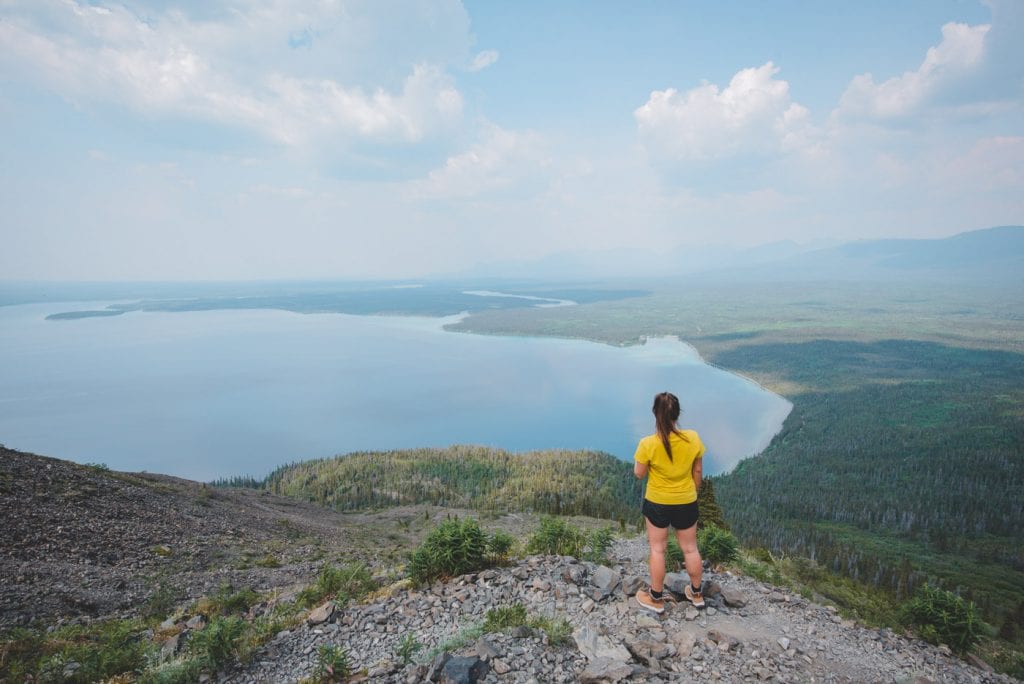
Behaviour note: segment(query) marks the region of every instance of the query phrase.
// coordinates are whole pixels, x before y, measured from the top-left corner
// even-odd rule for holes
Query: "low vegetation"
[[[530,537],[526,545],[527,553],[571,556],[599,563],[606,562],[606,553],[610,546],[613,538],[613,533],[610,527],[601,528],[586,532],[560,518],[546,516],[541,519],[538,531]]]
[[[491,567],[507,556],[513,540],[505,533],[489,535],[482,530],[475,519],[467,518],[462,520],[453,519],[445,521],[432,530],[424,541],[410,556],[407,568],[410,577],[418,584],[425,584],[438,579],[445,579]]]

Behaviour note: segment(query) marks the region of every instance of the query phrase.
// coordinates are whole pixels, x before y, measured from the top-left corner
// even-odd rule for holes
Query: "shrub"
[[[526,548],[528,553],[569,556],[580,557],[584,544],[584,536],[582,532],[562,519],[544,515],[541,519],[539,529],[529,540]]]
[[[416,640],[415,636],[411,633],[406,633],[400,641],[396,650],[396,654],[400,659],[403,666],[409,664],[412,660],[415,653],[422,649],[423,645]]]
[[[238,654],[238,647],[246,629],[246,622],[238,617],[216,617],[203,629],[192,633],[189,643],[190,651],[198,657],[203,665],[213,670],[217,670],[233,661]]]
[[[737,559],[739,555],[739,545],[737,539],[732,533],[717,527],[709,525],[698,531],[697,539],[698,545],[702,558],[714,564],[728,563]]]
[[[960,597],[948,591],[928,585],[920,587],[914,597],[904,605],[901,615],[905,623],[916,628],[922,638],[932,643],[944,643],[961,655],[966,653],[980,638],[981,623],[975,613],[974,604],[965,601]]]
[[[349,563],[339,567],[335,567],[329,564],[324,565],[317,577],[316,583],[300,592],[297,598],[299,604],[308,607],[314,605],[331,596],[335,596],[335,602],[342,606],[350,600],[357,599],[373,590],[376,585],[368,568],[363,563]]]
[[[515,543],[515,538],[507,533],[499,530],[494,533],[488,541],[488,545],[491,556],[497,561],[501,561],[506,560]]]
[[[596,529],[585,535],[585,542],[586,550],[584,554],[584,559],[590,561],[598,563],[603,563],[607,560],[606,556],[607,552],[611,545],[613,538],[613,533],[610,525],[602,528]]]
[[[509,605],[489,610],[486,615],[483,631],[490,633],[527,624],[527,614],[525,606],[520,603]]]
[[[421,584],[440,578],[454,577],[488,567],[491,563],[488,556],[489,540],[475,519],[446,520],[433,530],[419,547],[411,554],[408,569],[410,575],[415,582]]]
[[[606,562],[606,553],[611,544],[613,537],[612,527],[608,526],[586,533],[562,519],[544,515],[540,522],[540,528],[528,541],[526,549],[528,553],[571,556],[594,562],[601,563]]]
[[[318,655],[314,678],[315,682],[331,682],[344,680],[352,673],[347,652],[342,648],[336,645],[321,644],[318,649]]]
[[[39,663],[39,680],[46,681],[87,682],[102,681],[121,674],[133,672],[142,668],[153,648],[141,635],[141,625],[132,621],[112,621],[86,626],[71,626],[57,630],[48,635],[43,647],[48,650],[60,647],[60,651]],[[66,665],[72,661],[79,665],[70,676],[65,677],[63,673]]]
[[[166,580],[162,579],[157,582],[156,586],[141,608],[140,613],[146,618],[152,619],[165,617],[171,613],[175,608],[177,597],[177,593],[173,587]]]
[[[666,566],[669,571],[679,571],[685,568],[685,558],[683,553],[674,534],[669,534],[668,542],[666,550]]]
[[[252,606],[259,602],[261,597],[257,592],[247,587],[237,591],[233,591],[233,587],[229,584],[223,584],[212,599],[215,605],[219,608],[219,612],[226,614],[236,614],[245,613]]]
[[[571,635],[573,631],[572,625],[563,617],[557,619],[540,617],[530,621],[530,626],[543,630],[547,636],[548,644],[554,646],[569,645]]]

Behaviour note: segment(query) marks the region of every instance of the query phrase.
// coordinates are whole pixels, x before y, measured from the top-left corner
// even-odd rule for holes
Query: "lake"
[[[643,345],[622,348],[579,340],[484,336],[447,332],[441,327],[458,317],[438,318],[295,313],[256,309],[181,312],[129,312],[119,316],[47,321],[44,317],[55,312],[101,309],[112,302],[77,302],[0,306],[0,440],[6,447],[87,463],[103,463],[116,470],[160,472],[200,480],[237,475],[262,476],[283,463],[360,451],[472,443],[517,451],[556,448],[601,450],[629,460],[639,437],[653,432],[652,397],[664,389],[679,395],[684,414],[679,424],[698,430],[707,446],[705,473],[727,472],[742,458],[759,453],[779,430],[792,405],[748,380],[703,363],[692,348],[676,339],[652,339]]]

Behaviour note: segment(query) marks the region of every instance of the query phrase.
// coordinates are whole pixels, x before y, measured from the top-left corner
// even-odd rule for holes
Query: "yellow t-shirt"
[[[669,439],[672,450],[671,462],[661,440],[657,434],[646,436],[639,441],[634,457],[635,461],[649,465],[645,498],[654,503],[670,505],[691,503],[697,500],[697,492],[691,471],[694,460],[703,456],[705,448],[695,430],[683,430],[681,434],[671,433]]]

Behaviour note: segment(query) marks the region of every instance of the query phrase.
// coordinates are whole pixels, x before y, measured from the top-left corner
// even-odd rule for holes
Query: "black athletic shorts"
[[[698,520],[698,505],[696,501],[688,504],[668,505],[654,503],[644,498],[642,509],[643,514],[655,527],[665,528],[670,525],[677,530],[684,530],[694,526]]]

